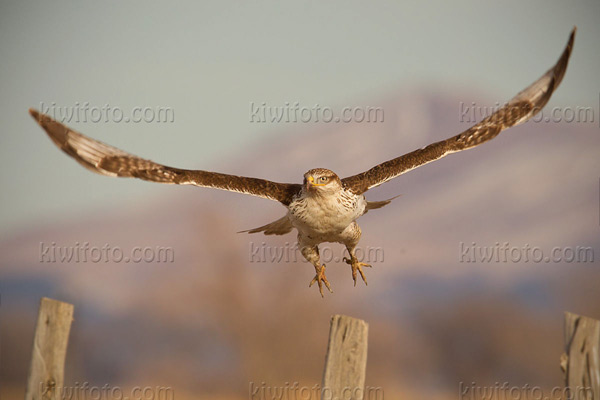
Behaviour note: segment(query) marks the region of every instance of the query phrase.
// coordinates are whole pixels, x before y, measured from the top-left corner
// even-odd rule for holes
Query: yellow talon
[[[329,283],[325,275],[325,266],[324,264],[320,267],[315,266],[316,274],[315,276],[310,283],[309,286],[310,287],[316,282],[318,285],[321,296],[324,297],[323,290],[323,282],[328,289],[332,294],[333,292]]]
[[[365,285],[368,285],[365,275],[362,269],[364,267],[368,267],[370,268],[373,267],[369,264],[361,262],[360,263],[356,257],[352,257],[349,259],[345,257],[344,256],[343,261],[350,265],[351,265],[352,273],[352,277],[354,282],[354,286],[356,286],[357,278],[357,272],[360,273],[362,280],[364,281]]]

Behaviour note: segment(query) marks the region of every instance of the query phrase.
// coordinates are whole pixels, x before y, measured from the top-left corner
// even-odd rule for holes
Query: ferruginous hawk
[[[46,115],[30,109],[31,114],[58,147],[82,165],[94,172],[115,177],[132,177],[154,182],[209,187],[257,196],[280,202],[288,209],[286,215],[272,223],[244,232],[282,235],[290,232],[295,228],[298,232],[297,238],[301,254],[314,266],[316,273],[309,286],[317,283],[319,290],[323,296],[323,285],[332,291],[325,274],[325,265],[321,264],[318,245],[324,242],[335,242],[344,244],[350,256],[343,260],[351,266],[352,277],[356,286],[357,274],[367,283],[363,270],[368,264],[359,262],[354,252],[361,236],[361,229],[355,221],[369,210],[381,208],[393,199],[382,201],[367,201],[364,195],[366,191],[409,171],[450,154],[474,147],[495,137],[503,130],[527,121],[544,107],[563,78],[573,46],[575,33],[574,28],[565,49],[556,64],[535,82],[512,98],[508,103],[469,129],[446,140],[440,141],[375,166],[367,171],[341,179],[331,170],[320,168],[312,169],[305,173],[302,184],[278,183],[262,179],[237,176],[200,170],[189,170],[170,167],[143,159],[78,133]]]

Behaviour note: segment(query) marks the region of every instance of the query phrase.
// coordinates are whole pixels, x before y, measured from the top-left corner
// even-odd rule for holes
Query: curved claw
[[[317,272],[315,276],[309,284],[309,287],[313,287],[311,286],[316,282],[318,285],[321,296],[324,297],[323,290],[323,284],[326,284],[325,285],[330,292],[333,293],[333,291],[325,275],[325,265],[323,265],[319,268],[315,266],[316,272]]]
[[[357,278],[357,273],[360,273],[360,275],[366,286],[367,285],[368,285],[365,274],[364,273],[362,269],[363,267],[367,267],[372,268],[372,266],[371,265],[366,263],[360,262],[354,257],[353,257],[349,259],[345,257],[344,256],[343,261],[351,265],[352,271],[352,277],[354,282],[354,286],[356,286]]]

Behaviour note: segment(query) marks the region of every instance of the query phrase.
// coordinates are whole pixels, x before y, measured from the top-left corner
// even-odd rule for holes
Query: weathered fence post
[[[565,375],[565,385],[570,391],[570,399],[577,400],[600,399],[600,321],[567,312],[565,315],[565,353],[561,358],[561,367]]]
[[[331,320],[329,339],[322,384],[321,395],[322,400],[340,399],[363,400],[367,357],[368,325],[365,321],[341,315],[334,315]]]
[[[41,298],[40,305],[32,349],[32,357],[26,391],[25,400],[58,399],[60,394],[59,392],[63,385],[65,360],[68,340],[73,314],[73,305],[48,298]]]

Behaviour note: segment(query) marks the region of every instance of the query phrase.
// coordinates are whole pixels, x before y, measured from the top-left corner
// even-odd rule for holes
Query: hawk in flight
[[[80,134],[48,116],[31,109],[30,113],[58,147],[85,167],[96,173],[116,177],[132,177],[154,182],[209,187],[257,196],[280,202],[288,209],[285,216],[269,224],[244,232],[283,235],[296,229],[299,248],[304,258],[314,266],[316,274],[309,285],[317,284],[322,297],[323,286],[332,291],[325,274],[325,265],[320,262],[318,245],[324,242],[335,242],[344,244],[350,256],[343,260],[351,266],[352,277],[356,286],[357,274],[367,283],[363,270],[368,264],[359,262],[354,252],[361,236],[361,230],[355,220],[370,210],[380,208],[388,204],[392,199],[381,201],[368,201],[364,195],[366,191],[418,167],[439,159],[449,154],[472,148],[497,136],[501,131],[527,121],[545,106],[563,78],[573,46],[576,29],[573,29],[565,49],[556,64],[541,77],[492,114],[462,133],[377,165],[367,171],[341,179],[333,171],[322,168],[312,169],[305,173],[302,184],[273,182],[268,180],[205,171],[174,168],[143,159]]]

